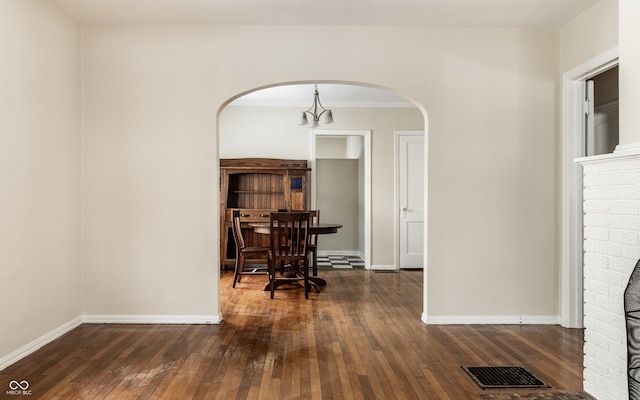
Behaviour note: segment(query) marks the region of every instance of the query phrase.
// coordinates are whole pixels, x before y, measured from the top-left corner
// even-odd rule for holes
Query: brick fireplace
[[[624,293],[631,273],[640,256],[640,154],[636,151],[591,157],[579,160],[583,166],[584,178],[584,322],[585,329],[584,366],[584,390],[601,400],[619,400],[628,398],[627,381],[627,349],[624,307]]]

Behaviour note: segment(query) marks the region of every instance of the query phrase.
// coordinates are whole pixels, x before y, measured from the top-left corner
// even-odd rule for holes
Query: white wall
[[[484,318],[497,315],[516,322],[520,316],[552,318],[557,314],[557,157],[558,33],[553,30],[409,28],[224,27],[155,25],[85,26],[83,41],[84,157],[83,208],[84,259],[86,286],[85,313],[92,314],[138,315],[142,314],[209,315],[218,311],[217,139],[216,112],[231,98],[250,89],[286,82],[321,81],[365,82],[390,88],[415,100],[428,112],[429,168],[429,245],[426,295],[428,316]],[[374,163],[374,192],[388,192],[385,210],[393,204],[392,188],[381,182],[392,182],[393,170]],[[373,259],[386,259],[375,244],[394,227],[393,216],[374,219]],[[374,142],[374,159],[393,160],[393,147]]]
[[[600,0],[599,2],[571,20],[560,29],[560,62],[561,72],[565,72],[609,50],[618,46],[618,0]]]
[[[80,255],[80,133],[79,94],[80,28],[51,5],[50,1],[30,0],[7,0],[0,3],[0,142],[0,369],[41,344],[44,336],[54,336],[77,324],[82,313]]]

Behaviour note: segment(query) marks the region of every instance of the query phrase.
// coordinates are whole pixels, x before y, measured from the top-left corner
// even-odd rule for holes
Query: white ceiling
[[[69,15],[84,24],[139,23],[192,23],[238,25],[300,25],[355,26],[476,27],[482,26],[499,27],[558,28],[599,0],[323,0],[319,1],[305,0],[53,0]],[[348,85],[320,84],[319,88],[321,101],[325,107],[356,106],[371,106],[400,107],[410,105],[405,99],[384,91]],[[295,85],[278,87],[255,92],[235,101],[232,105],[264,105],[299,106],[303,104],[311,105],[313,98],[313,85]]]
[[[74,18],[83,23],[193,23],[249,25],[327,25],[366,26],[488,26],[511,27],[558,27],[597,2],[599,0],[324,0],[320,1],[304,0],[52,0]]]

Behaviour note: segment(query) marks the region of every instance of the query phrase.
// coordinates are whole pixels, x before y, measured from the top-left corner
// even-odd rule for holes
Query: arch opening
[[[383,86],[363,82],[341,81],[312,81],[308,80],[273,83],[244,91],[230,98],[221,105],[217,113],[218,141],[218,158],[250,158],[257,157],[311,160],[313,148],[312,138],[316,137],[308,127],[298,126],[301,111],[307,110],[313,99],[313,85],[317,84],[323,106],[333,110],[335,123],[331,125],[320,124],[317,130],[338,132],[372,130],[373,145],[376,149],[372,155],[371,187],[379,191],[386,191],[391,200],[374,205],[374,213],[368,216],[370,231],[365,233],[372,242],[374,249],[366,261],[370,268],[396,266],[398,262],[396,239],[398,222],[395,216],[395,177],[388,183],[380,182],[380,168],[384,168],[377,160],[383,159],[391,165],[395,162],[394,144],[385,145],[381,140],[385,127],[374,126],[384,119],[380,114],[383,109],[391,113],[397,113],[400,117],[389,118],[391,124],[409,120],[409,126],[395,126],[389,130],[389,140],[393,140],[395,130],[423,130],[425,137],[424,155],[425,163],[424,208],[425,212],[424,241],[423,321],[426,322],[427,308],[427,287],[426,283],[428,238],[428,175],[426,170],[428,163],[428,120],[426,111],[422,105],[397,91]],[[386,232],[390,248],[379,250],[380,231]],[[273,152],[270,143],[287,143],[286,148]],[[380,196],[373,192],[374,202],[379,201]],[[380,218],[379,209],[385,208],[385,215]],[[388,147],[389,155],[379,149]],[[383,225],[390,220],[392,227]]]

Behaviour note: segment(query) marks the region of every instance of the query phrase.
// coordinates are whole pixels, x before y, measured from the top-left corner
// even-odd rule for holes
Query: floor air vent
[[[520,367],[507,366],[505,367],[462,367],[477,384],[483,389],[516,388],[547,388],[551,387],[541,381],[524,368]]]

